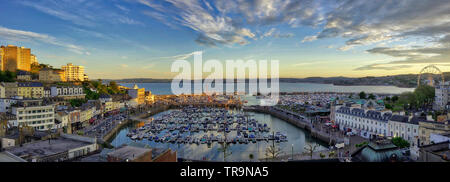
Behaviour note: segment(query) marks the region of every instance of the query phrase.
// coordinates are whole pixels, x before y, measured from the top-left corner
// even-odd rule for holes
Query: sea
[[[330,84],[308,83],[297,83],[279,82],[279,91],[282,92],[326,92],[349,93],[358,93],[363,91],[367,93],[382,94],[400,94],[404,92],[414,91],[414,88],[402,88],[394,86],[341,86]],[[136,83],[139,88],[145,88],[146,91],[150,90],[154,95],[169,95],[173,94],[171,87],[171,83]],[[133,87],[134,83],[119,83],[120,85],[128,87]],[[234,84],[224,84],[224,88],[230,87]],[[246,84],[246,93],[248,93],[248,88],[250,84]],[[236,91],[236,84],[235,83],[234,87]],[[194,85],[192,85],[192,90],[194,89]]]

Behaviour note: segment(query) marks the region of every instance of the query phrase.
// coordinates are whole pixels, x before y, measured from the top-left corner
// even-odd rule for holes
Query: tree
[[[395,102],[394,103],[398,101],[399,97],[396,95],[394,96],[393,96],[391,100],[393,101],[391,102]]]
[[[79,107],[83,104],[87,102],[86,101],[85,99],[72,99],[68,102],[70,102],[71,106],[75,107]]]
[[[310,157],[312,160],[313,155],[316,150],[318,146],[317,144],[308,144],[303,148],[307,151],[304,153],[307,153]]]
[[[115,81],[110,81],[109,86],[113,92],[118,93],[119,91],[119,87]]]
[[[365,92],[363,91],[359,93],[359,98],[362,99],[366,99],[366,97],[367,97]]]
[[[428,85],[421,85],[415,89],[414,92],[414,93],[416,97],[416,102],[418,106],[423,107],[432,104],[435,96],[435,88]]]
[[[370,93],[368,99],[375,100],[376,99],[375,95],[371,94]]]
[[[275,145],[275,141],[273,139],[272,141],[272,145],[271,145],[267,148],[266,149],[266,154],[265,152],[266,158],[276,159],[274,158],[276,158],[282,153],[281,149]]]
[[[392,143],[398,147],[401,148],[406,148],[410,146],[409,142],[400,137],[395,137],[393,138],[392,139]]]

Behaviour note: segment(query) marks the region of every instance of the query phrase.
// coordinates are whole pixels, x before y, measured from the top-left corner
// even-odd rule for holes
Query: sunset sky
[[[429,64],[435,64],[443,71],[450,71],[450,4],[448,0],[435,0],[431,1],[417,0],[374,1],[368,0],[298,0],[120,0],[2,0],[0,7],[0,45],[12,44],[31,48],[40,62],[58,67],[70,62],[77,65],[83,65],[91,79],[146,78],[172,78],[175,73],[170,73],[170,67],[173,61],[180,59],[192,60],[192,52],[203,51],[203,60],[214,59],[224,61],[229,59],[280,60],[280,77],[299,78],[317,76],[325,77],[338,76],[356,77],[390,75],[419,72],[421,68]]]

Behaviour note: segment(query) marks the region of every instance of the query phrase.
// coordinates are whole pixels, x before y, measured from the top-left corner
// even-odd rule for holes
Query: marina
[[[257,113],[253,112],[246,112],[238,110],[229,110],[222,108],[187,108],[184,110],[170,110],[155,115],[149,118],[147,122],[138,122],[130,125],[120,130],[111,142],[112,146],[118,146],[135,142],[146,144],[152,147],[163,148],[169,148],[178,152],[179,158],[196,160],[215,161],[257,161],[262,158],[266,158],[266,149],[274,143],[280,150],[282,154],[299,153],[303,153],[305,144],[316,144],[319,146],[318,150],[325,150],[328,145],[313,138],[304,130],[268,114]],[[226,150],[229,155],[224,159],[223,146],[227,146]]]
[[[140,127],[129,132],[127,136],[134,140],[141,140],[146,139],[150,141],[165,143],[198,144],[210,144],[214,142],[220,143],[233,144],[239,143],[244,144],[260,142],[269,142],[269,140],[274,140],[278,143],[288,141],[287,136],[279,131],[269,133],[270,129],[267,124],[260,123],[248,114],[244,114],[240,112],[221,108],[207,108],[187,107],[180,110],[175,110],[153,119],[149,122]],[[203,135],[195,138],[195,133],[203,133]]]

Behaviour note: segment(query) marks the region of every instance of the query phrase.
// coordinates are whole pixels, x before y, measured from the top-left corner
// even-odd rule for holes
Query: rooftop
[[[0,152],[0,162],[26,162],[26,161],[8,152]]]
[[[140,147],[130,146],[126,145],[121,147],[116,150],[109,153],[108,152],[108,156],[109,156],[117,158],[124,160],[128,159],[130,160],[134,160],[147,153],[152,151],[152,149],[148,148],[144,148]]]
[[[39,82],[18,82],[18,87],[43,87],[43,84]]]
[[[15,155],[23,158],[26,157],[43,157],[64,152],[69,150],[72,149],[77,148],[88,145],[89,145],[93,144],[88,142],[62,137],[60,137],[55,139],[51,139],[50,142],[48,140],[35,142],[26,144],[21,147],[19,146],[14,147],[7,149],[7,151]]]

